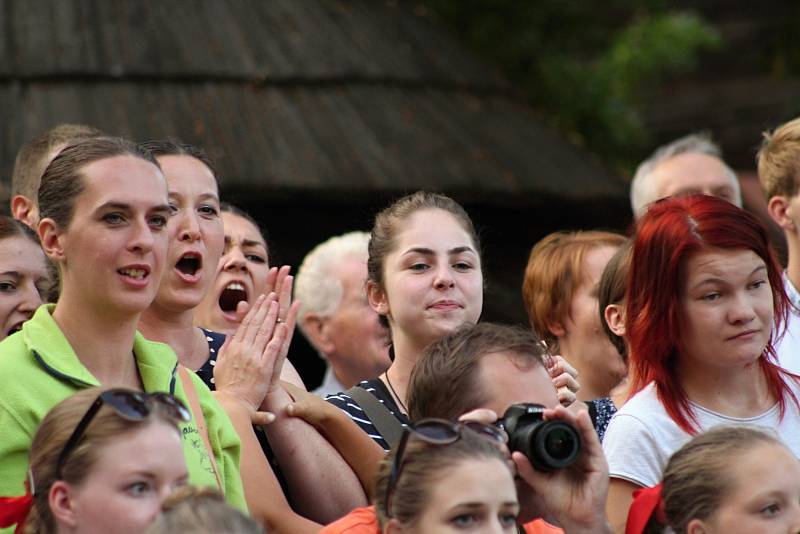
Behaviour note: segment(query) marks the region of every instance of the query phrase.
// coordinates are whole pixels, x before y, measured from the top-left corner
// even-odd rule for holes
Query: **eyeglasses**
[[[386,514],[391,517],[391,499],[402,471],[404,454],[408,441],[412,437],[433,445],[447,445],[458,441],[462,436],[465,430],[474,432],[500,444],[507,442],[507,436],[502,430],[494,426],[469,421],[463,422],[454,422],[442,419],[429,418],[420,420],[412,427],[407,427],[398,444],[391,468],[389,480],[387,486],[385,501]]]
[[[61,480],[63,466],[71,453],[77,446],[89,425],[104,404],[110,406],[120,417],[132,421],[141,421],[147,418],[152,411],[152,402],[156,402],[165,409],[166,415],[177,422],[187,422],[191,420],[191,413],[183,403],[170,394],[164,393],[147,393],[127,389],[117,388],[102,392],[89,408],[76,427],[67,441],[58,458],[56,469],[56,478]]]

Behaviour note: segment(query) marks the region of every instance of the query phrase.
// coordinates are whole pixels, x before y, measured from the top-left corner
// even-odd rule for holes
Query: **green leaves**
[[[676,74],[690,71],[696,64],[701,52],[720,48],[723,40],[717,30],[695,14],[668,10],[660,0],[608,0],[603,4],[578,0],[431,0],[424,3],[438,20],[449,27],[476,52],[497,68],[523,92],[548,121],[572,140],[589,148],[619,170],[629,169],[638,162],[638,148],[650,146],[642,117],[642,105],[653,97],[660,84]]]

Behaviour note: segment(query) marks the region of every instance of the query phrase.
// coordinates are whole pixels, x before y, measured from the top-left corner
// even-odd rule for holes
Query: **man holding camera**
[[[496,425],[506,430],[511,457],[517,472],[517,495],[520,506],[518,521],[520,531],[529,534],[600,534],[612,532],[605,516],[605,506],[608,488],[608,468],[599,440],[586,410],[574,413],[559,404],[558,394],[545,365],[554,365],[539,340],[530,330],[488,323],[467,326],[429,346],[414,367],[408,389],[408,414],[413,424],[427,418],[470,421]],[[315,425],[337,427],[340,446],[355,450],[366,442],[366,449],[375,449],[372,453],[362,449],[358,462],[364,463],[362,481],[371,479],[374,474],[367,474],[382,454],[380,447],[357,431],[354,435],[332,420],[343,419],[344,427],[353,426],[349,419],[323,413],[327,409],[314,408],[312,402],[293,414],[316,421]],[[322,529],[325,534],[377,534],[378,527],[374,507],[364,507]],[[561,528],[550,525],[547,521],[558,524]]]
[[[521,403],[541,404],[543,420],[559,420],[572,427],[580,437],[580,451],[570,467],[545,471],[534,469],[531,460],[519,451],[513,451],[512,456],[518,472],[518,496],[521,506],[519,523],[527,523],[536,518],[545,518],[559,524],[568,534],[611,532],[605,516],[605,506],[608,484],[608,468],[597,436],[587,411],[575,414],[559,405],[556,391],[545,367],[547,355],[535,335],[528,330],[488,323],[481,323],[463,329],[429,346],[414,368],[409,387],[409,417],[413,421],[431,417],[446,419],[474,420],[492,424],[512,406]]]

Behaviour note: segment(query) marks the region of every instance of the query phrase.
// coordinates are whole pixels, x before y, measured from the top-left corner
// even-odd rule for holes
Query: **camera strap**
[[[354,386],[345,392],[355,400],[375,427],[378,432],[389,445],[390,450],[395,448],[399,441],[403,433],[403,425],[376,397],[364,389],[358,386]]]

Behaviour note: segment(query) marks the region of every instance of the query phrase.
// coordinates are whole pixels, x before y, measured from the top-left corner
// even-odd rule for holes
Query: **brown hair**
[[[184,486],[175,490],[162,504],[162,512],[154,522],[146,529],[145,534],[168,534],[182,532],[191,532],[195,534],[215,534],[223,532],[230,534],[263,534],[264,530],[260,525],[240,511],[226,504],[224,497],[219,491],[208,487]]]
[[[798,179],[800,175],[800,117],[777,127],[772,133],[764,132],[762,145],[757,155],[758,173],[760,184],[767,200],[775,196],[781,196],[792,197],[798,193]]]
[[[49,491],[56,479],[57,462],[61,452],[72,433],[91,405],[105,389],[99,388],[89,388],[74,394],[53,407],[42,420],[32,441],[29,453],[30,472],[33,483],[33,505],[24,529],[25,534],[41,533],[48,534],[56,533],[56,524],[49,507]],[[158,420],[175,426],[175,421],[169,417],[157,402],[152,402],[151,416],[141,421],[131,421],[121,417],[110,407],[102,406],[85,431],[81,439],[62,468],[62,480],[71,484],[80,484],[92,469],[103,449],[104,445],[125,437],[129,433],[142,429]]]
[[[254,217],[242,209],[228,202],[220,202],[220,213],[229,213],[242,218],[251,223],[261,235],[264,241],[267,251],[267,263],[271,265],[273,260],[274,259],[270,257],[274,254],[272,245],[269,240],[269,235]]]
[[[78,139],[96,137],[104,135],[101,131],[91,126],[79,124],[59,124],[43,133],[22,146],[16,157],[12,177],[11,196],[23,195],[30,199],[35,201],[40,181],[46,167],[50,161],[52,152],[57,148]]]
[[[588,251],[601,246],[621,246],[626,239],[621,235],[603,231],[583,231],[571,232],[561,231],[547,235],[533,246],[525,271],[522,292],[531,327],[542,337],[551,349],[556,350],[558,346],[558,339],[550,332],[549,325],[562,321],[567,317],[573,296],[584,279],[584,257]]]
[[[731,464],[737,462],[738,458],[760,445],[769,444],[785,446],[776,437],[756,428],[744,426],[722,426],[698,435],[672,455],[667,464],[664,472],[662,494],[667,522],[676,534],[684,534],[690,521],[694,519],[704,520],[710,518],[734,489],[735,482],[729,474]]]
[[[426,417],[454,419],[469,411],[486,405],[489,401],[478,376],[480,359],[489,354],[507,352],[515,355],[514,361],[520,368],[543,365],[548,356],[544,347],[534,333],[524,328],[483,322],[476,325],[465,326],[429,345],[413,368],[408,388],[408,401],[409,417],[413,422]]]
[[[216,181],[218,181],[218,176],[216,168],[213,161],[203,148],[182,142],[176,139],[168,138],[169,139],[147,141],[139,144],[139,147],[145,151],[149,152],[156,158],[164,156],[187,156],[196,159],[205,165],[211,172]]]
[[[135,157],[151,163],[160,169],[158,162],[151,154],[128,140],[112,137],[96,137],[77,141],[64,148],[45,169],[38,192],[38,201],[41,219],[51,218],[59,228],[67,228],[72,220],[75,200],[84,188],[81,171],[87,165],[96,161],[123,155]]]
[[[447,476],[447,472],[455,468],[463,461],[496,459],[509,470],[507,462],[499,447],[487,437],[483,437],[469,429],[463,427],[460,439],[448,445],[434,445],[411,437],[406,446],[402,460],[402,471],[393,490],[391,501],[391,510],[386,510],[386,496],[392,465],[394,461],[396,450],[391,451],[382,462],[375,483],[375,510],[382,531],[391,518],[397,519],[402,524],[408,526],[414,525],[429,504],[432,487]]]
[[[4,215],[0,215],[0,240],[13,237],[24,237],[41,248],[41,243],[37,234],[29,227],[20,221]],[[42,292],[42,297],[47,299],[48,302],[54,302],[58,299],[53,297],[53,292],[58,286],[58,270],[53,262],[42,252],[42,256],[46,265],[48,274],[48,278]]]
[[[24,237],[38,245],[40,245],[40,241],[36,233],[29,227],[22,222],[5,215],[0,215],[0,240],[12,237]]]
[[[369,242],[368,249],[369,254],[367,263],[368,275],[367,280],[373,282],[380,288],[384,289],[384,266],[386,256],[394,250],[396,235],[400,232],[399,223],[409,218],[417,211],[439,209],[451,213],[470,237],[480,260],[481,257],[480,240],[469,216],[461,205],[450,197],[441,194],[424,191],[419,191],[412,194],[405,196],[394,202],[376,215]],[[380,320],[384,326],[388,326],[388,322],[385,316],[381,315]]]
[[[610,330],[605,318],[605,308],[610,305],[622,303],[625,298],[628,273],[631,261],[632,241],[628,239],[611,258],[604,269],[598,284],[598,307],[601,324],[606,335],[627,364],[627,348],[625,340]]]

